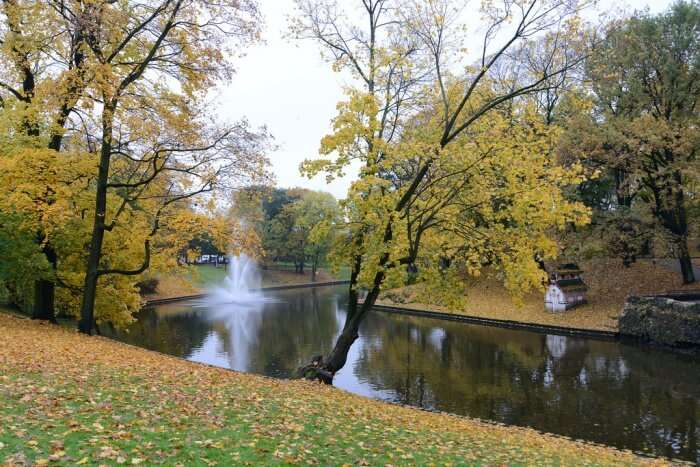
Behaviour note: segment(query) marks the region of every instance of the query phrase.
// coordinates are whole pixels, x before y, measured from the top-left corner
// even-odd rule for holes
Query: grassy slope
[[[627,453],[538,433],[532,430],[489,425],[477,421],[384,404],[313,383],[298,381],[279,381],[196,364],[100,338],[82,336],[70,330],[0,314],[0,430],[0,462],[42,464],[55,461],[64,464],[164,463],[168,464],[301,463],[341,464],[348,462],[380,464],[389,463],[473,463],[577,464],[623,465],[649,462]]]
[[[524,307],[517,307],[499,281],[492,277],[487,277],[471,280],[467,288],[467,306],[462,310],[456,311],[414,301],[411,293],[406,293],[409,303],[400,306],[437,309],[441,311],[450,311],[468,315],[588,329],[617,330],[617,319],[628,295],[655,293],[683,288],[679,274],[647,261],[640,261],[625,269],[619,260],[605,259],[597,259],[580,263],[585,272],[583,278],[589,287],[588,304],[562,313],[550,313],[545,310],[543,300],[544,294],[540,292],[529,294],[525,299]],[[392,301],[384,300],[379,302],[391,305]]]

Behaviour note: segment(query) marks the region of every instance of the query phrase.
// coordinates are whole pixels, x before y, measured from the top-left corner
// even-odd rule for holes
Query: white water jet
[[[229,257],[227,275],[221,284],[210,289],[206,298],[197,305],[206,310],[206,318],[212,321],[223,323],[228,332],[227,353],[229,367],[239,371],[247,371],[249,349],[256,343],[257,333],[261,323],[262,311],[265,303],[275,301],[269,297],[265,297],[261,289],[261,277],[256,262],[245,254]],[[224,345],[220,336],[215,339],[220,345]]]
[[[261,291],[261,279],[256,262],[245,254],[237,256],[229,256],[227,275],[221,285],[213,288],[209,292],[206,302],[209,304],[242,304],[246,305],[266,301]]]

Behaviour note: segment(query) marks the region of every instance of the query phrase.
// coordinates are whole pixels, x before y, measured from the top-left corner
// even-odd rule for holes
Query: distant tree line
[[[566,129],[560,150],[565,163],[582,163],[590,176],[576,188],[574,196],[593,209],[592,227],[570,239],[580,244],[591,240],[591,235],[601,237],[606,253],[621,258],[627,266],[641,255],[671,256],[677,258],[684,283],[694,282],[690,238],[698,235],[698,155],[700,143],[700,8],[697,2],[675,2],[665,13],[653,15],[643,12],[606,24],[595,41],[579,77],[564,93],[554,118],[561,120]],[[571,112],[572,101],[578,101],[577,112]]]
[[[326,262],[329,253],[334,242],[344,227],[340,208],[336,199],[329,193],[301,188],[272,188],[259,186],[240,190],[235,197],[233,212],[245,223],[253,225],[260,239],[262,252],[261,261],[263,267],[268,267],[275,263],[291,263],[298,274],[304,274],[307,267],[311,269],[311,279],[315,280],[319,267]]]

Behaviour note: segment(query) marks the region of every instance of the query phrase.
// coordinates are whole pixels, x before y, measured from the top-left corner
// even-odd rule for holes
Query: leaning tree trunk
[[[355,311],[353,315],[348,313],[343,329],[340,335],[337,339],[334,348],[324,363],[324,368],[333,374],[340,370],[345,365],[350,348],[359,336],[359,327],[367,313],[374,305],[378,297],[380,289],[379,286],[375,286],[362,303],[358,303],[354,306]]]
[[[349,351],[352,346],[359,336],[359,328],[368,311],[373,307],[379,295],[384,277],[384,272],[381,268],[375,275],[372,288],[368,293],[362,303],[359,303],[359,295],[355,287],[360,268],[354,268],[351,279],[349,302],[348,311],[343,329],[336,341],[336,343],[332,351],[323,363],[323,368],[333,375],[345,365]],[[382,267],[386,262],[389,255],[384,255],[381,261]]]
[[[357,281],[362,264],[362,257],[357,255],[353,268],[351,279],[348,312],[345,324],[333,350],[323,365],[324,369],[333,375],[345,365],[350,348],[359,336],[359,327],[366,314],[374,305],[379,295],[385,275],[384,268],[389,260],[389,253],[385,252],[381,257],[378,263],[378,269],[373,279],[371,288],[361,305],[359,302],[359,297],[357,289]],[[388,244],[393,237],[392,219],[390,218],[385,228],[383,240],[384,244]],[[416,258],[410,258],[411,262]]]

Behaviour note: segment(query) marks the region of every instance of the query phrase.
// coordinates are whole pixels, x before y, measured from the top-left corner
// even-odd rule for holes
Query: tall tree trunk
[[[317,251],[312,257],[312,265],[311,280],[312,282],[316,282],[316,278],[319,260],[320,255]]]
[[[96,191],[94,220],[89,253],[86,265],[86,271],[81,309],[81,317],[78,327],[80,332],[88,334],[92,333],[94,321],[94,309],[99,272],[99,265],[102,253],[104,234],[106,229],[105,220],[107,200],[107,189],[112,148],[112,119],[114,108],[104,108],[102,122],[103,132]]]
[[[691,257],[688,246],[688,240],[686,236],[679,241],[678,246],[679,255],[678,256],[682,276],[683,284],[687,284],[694,283],[696,279],[695,277],[694,270]]]
[[[54,301],[55,289],[53,281],[42,279],[35,281],[34,289],[34,302],[32,312],[32,319],[43,320],[47,320],[56,324],[56,320],[54,312]]]
[[[689,284],[695,282],[695,273],[693,270],[693,262],[690,256],[690,251],[688,248],[688,214],[685,207],[685,195],[683,192],[683,177],[679,170],[672,175],[675,182],[673,201],[673,211],[669,217],[673,227],[671,230],[676,236],[678,240],[678,258],[681,268],[681,274],[683,277],[683,284]]]
[[[56,322],[54,310],[54,284],[50,279],[35,280],[34,289],[34,302],[32,312],[32,318]],[[15,46],[11,49],[15,55],[16,63],[22,74],[22,100],[28,108],[32,105],[35,94],[36,85],[33,68],[30,63],[28,54]],[[22,125],[26,135],[33,137],[39,137],[41,133],[39,125],[31,112],[25,112]],[[56,254],[49,244],[45,244],[42,250],[53,270],[56,270]],[[14,33],[21,36],[19,26],[8,15],[9,27]],[[41,242],[45,237],[43,232],[39,232],[38,238]],[[54,148],[49,145],[50,150]]]
[[[47,320],[56,324],[55,311],[55,282],[51,279],[43,279],[35,281],[34,292],[34,303],[32,317],[34,319]],[[43,247],[42,251],[50,264],[54,275],[57,269],[57,255],[49,240]],[[48,148],[57,152],[60,152],[62,144],[62,137],[60,133],[53,133],[50,137]],[[65,104],[57,123],[60,128],[64,127],[69,113],[71,109]],[[39,234],[42,239],[44,234]]]
[[[34,301],[32,315],[32,319],[47,320],[53,323],[57,322],[55,316],[55,284],[53,280],[47,279],[36,280],[34,287]],[[52,269],[52,272],[55,273],[57,266],[57,255],[51,246],[48,244],[44,246],[43,251]]]
[[[662,226],[674,236],[683,283],[688,284],[696,282],[691,258],[688,246],[688,232],[687,213],[682,181],[682,174],[677,171],[665,179],[661,188],[652,181],[648,185],[652,187],[655,202],[653,211]]]
[[[678,243],[679,260],[680,264],[681,272],[684,284],[694,283],[696,279],[688,246],[688,231],[687,214],[684,197],[682,178],[682,174],[677,170],[674,174],[674,179],[677,185],[674,198],[675,204],[677,231],[676,233],[679,238]]]

